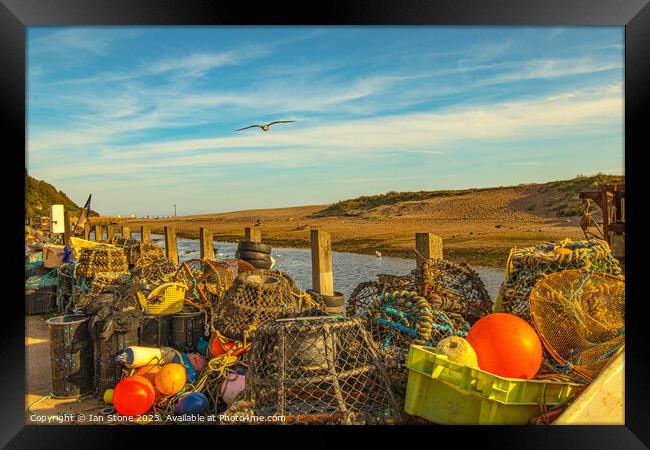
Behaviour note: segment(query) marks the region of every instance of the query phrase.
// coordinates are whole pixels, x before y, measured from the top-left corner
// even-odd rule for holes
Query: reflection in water
[[[344,294],[347,299],[359,282],[376,280],[376,275],[381,274],[407,275],[415,266],[415,259],[410,259],[337,252],[333,252],[333,266],[335,290]],[[310,249],[296,248],[273,248],[272,256],[276,259],[277,263],[274,269],[282,270],[291,276],[302,289],[311,289],[311,256]],[[493,302],[504,277],[503,271],[497,269],[477,267],[476,270],[484,283]],[[199,240],[177,238],[178,255],[181,262],[199,257]],[[220,259],[234,259],[238,243],[215,242],[215,255]],[[151,234],[151,240],[164,248],[164,236]],[[139,239],[139,233],[132,233],[132,238]]]

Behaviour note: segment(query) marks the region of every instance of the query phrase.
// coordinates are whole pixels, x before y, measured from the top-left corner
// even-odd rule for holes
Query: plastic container
[[[171,315],[179,313],[183,309],[186,287],[181,283],[173,282],[175,283],[166,283],[159,286],[152,291],[146,299],[146,307],[144,310],[144,315]]]
[[[171,336],[170,323],[170,316],[152,315],[144,315],[143,322],[140,332],[140,346],[159,347],[169,346]]]
[[[47,286],[34,289],[26,289],[25,294],[25,311],[26,315],[35,315],[46,314],[57,309],[56,300],[56,286]]]
[[[437,424],[480,425],[507,425],[526,424],[531,418],[540,414],[541,403],[549,406],[559,404],[574,394],[581,385],[573,383],[564,383],[536,380],[527,380],[501,377],[476,368],[460,365],[449,360],[446,356],[437,354],[433,348],[415,345],[410,346],[407,362],[409,373],[404,409],[408,414],[418,416]]]
[[[105,341],[96,341],[94,347],[96,375],[96,385],[101,396],[107,389],[113,389],[122,377],[122,366],[115,361],[115,357],[130,346],[136,346],[138,343],[138,328],[124,333],[115,333]]]
[[[88,329],[88,317],[71,315],[53,317],[47,321],[49,332],[51,368],[52,372],[52,393],[54,398],[76,398],[94,391],[94,377],[93,350]]]
[[[204,334],[204,313],[199,309],[191,307],[184,307],[181,313],[176,314],[171,317],[171,347],[183,352],[192,352],[196,351],[196,347],[200,339]]]

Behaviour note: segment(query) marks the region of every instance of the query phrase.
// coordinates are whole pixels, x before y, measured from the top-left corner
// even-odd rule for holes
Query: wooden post
[[[177,250],[175,229],[172,227],[164,226],[165,242],[165,253],[167,257],[173,261],[178,264],[179,260]]]
[[[98,224],[95,224],[95,241],[99,242],[100,241],[103,239],[103,229],[102,225]]]
[[[150,238],[150,229],[149,227],[141,226],[141,242],[149,242]]]
[[[312,288],[316,293],[328,296],[334,296],[332,262],[331,239],[330,233],[320,230],[311,230],[312,280]]]
[[[114,229],[112,226],[108,225],[107,226],[107,239],[111,240],[114,236]]]
[[[85,240],[89,240],[90,235],[91,227],[89,223],[85,223],[84,226],[84,238]]]
[[[213,234],[206,228],[200,228],[200,258],[215,259],[213,244]]]
[[[261,233],[259,229],[252,228],[250,227],[246,227],[245,230],[245,241],[257,242],[261,242]]]
[[[126,226],[122,226],[121,229],[121,234],[123,238],[131,239],[131,234],[130,227]]]
[[[420,268],[425,261],[432,258],[443,259],[443,247],[442,238],[432,233],[416,233],[416,267]]]
[[[68,211],[64,211],[64,243],[65,247],[70,245],[71,230],[71,225],[70,212]]]

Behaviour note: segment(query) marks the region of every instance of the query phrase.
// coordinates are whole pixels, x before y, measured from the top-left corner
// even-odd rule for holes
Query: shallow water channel
[[[376,280],[376,275],[383,274],[406,275],[415,267],[415,260],[411,259],[338,252],[333,252],[333,266],[335,290],[344,294],[347,299],[356,286],[363,281]],[[283,271],[291,276],[302,289],[311,289],[311,256],[310,249],[304,248],[286,248],[278,247],[272,249],[272,255],[277,261],[275,268]],[[497,269],[481,267],[475,268],[485,285],[493,302],[503,280],[503,271]],[[182,262],[199,257],[199,241],[195,239],[177,238],[177,248],[180,261]],[[221,259],[234,259],[238,243],[215,242],[215,254]],[[165,244],[163,235],[151,234],[151,240],[164,248]],[[133,232],[131,238],[140,239],[139,233]]]

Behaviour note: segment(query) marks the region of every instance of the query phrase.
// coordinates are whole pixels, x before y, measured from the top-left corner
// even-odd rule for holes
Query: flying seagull
[[[279,123],[288,123],[295,122],[295,120],[286,120],[284,121],[274,121],[267,124],[258,125],[258,124],[242,128],[236,130],[234,131],[239,131],[255,127],[260,127],[263,131],[268,132],[271,125]]]

